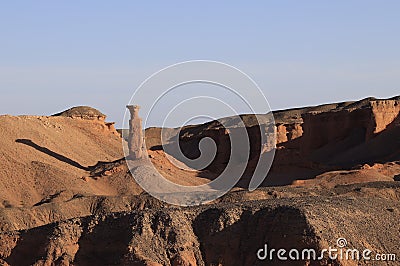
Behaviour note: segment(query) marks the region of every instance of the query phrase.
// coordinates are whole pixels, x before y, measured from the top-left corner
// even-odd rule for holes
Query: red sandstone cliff
[[[261,144],[260,134],[267,134],[272,131],[265,128],[267,116],[257,115],[261,122],[258,126],[254,115],[241,115],[242,120],[246,126],[250,141],[250,159],[247,174],[251,176],[251,170],[261,153],[272,149],[276,146],[275,157],[271,172],[266,180],[266,185],[275,185],[288,184],[297,179],[312,178],[326,171],[366,164],[371,164],[400,159],[399,128],[400,98],[383,99],[368,98],[360,101],[329,104],[312,107],[292,109],[274,112],[275,122],[276,142]],[[215,121],[202,125],[184,127],[180,133],[179,139],[184,154],[190,158],[196,158],[200,153],[198,149],[199,141],[206,136],[212,138],[216,143],[218,151],[215,159],[208,169],[217,173],[223,170],[230,155],[230,149],[229,132],[235,131],[238,121],[230,117],[221,119],[229,125],[228,130],[224,130],[220,122]],[[159,138],[157,139],[156,129],[148,129],[146,133],[146,139],[152,148],[161,148]],[[271,139],[266,135],[266,140]]]

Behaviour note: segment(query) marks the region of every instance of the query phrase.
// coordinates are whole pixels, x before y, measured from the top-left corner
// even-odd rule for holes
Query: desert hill
[[[333,244],[338,237],[347,237],[352,247],[367,247],[377,251],[395,252],[399,250],[400,192],[399,188],[400,162],[400,96],[389,99],[368,98],[363,100],[284,110],[274,111],[276,143],[267,143],[267,152],[274,148],[275,156],[271,171],[260,188],[250,193],[246,189],[255,164],[265,151],[261,151],[260,134],[269,131],[262,128],[269,122],[266,115],[240,115],[251,139],[251,153],[246,172],[234,190],[216,201],[203,206],[182,208],[165,204],[144,193],[130,173],[123,157],[122,146],[125,142],[103,113],[90,107],[75,107],[51,116],[18,116],[0,115],[0,265],[266,265],[256,259],[255,253],[265,242],[284,247],[312,247],[319,250]],[[227,133],[217,120],[203,124],[183,127],[178,136],[183,152],[189,156],[196,156],[200,139],[207,135],[215,140],[218,148],[217,157],[208,168],[196,171],[178,161],[173,164],[166,157],[160,142],[160,128],[146,128],[145,139],[149,158],[158,171],[174,182],[189,186],[207,183],[223,170],[230,148]],[[313,263],[299,260],[298,265],[357,265],[347,262],[325,260]],[[145,178],[147,167],[139,160],[134,173]],[[223,118],[233,131],[238,123],[237,118]],[[165,129],[172,142],[177,129]],[[282,265],[276,261],[268,265]],[[258,127],[256,116],[262,122]]]
[[[129,172],[123,159],[122,140],[118,132],[114,128],[113,123],[105,122],[106,116],[99,111],[89,107],[76,107],[52,116],[18,116],[0,115],[0,144],[1,148],[0,177],[0,229],[24,229],[66,219],[94,214],[103,207],[107,210],[112,211],[128,210],[136,204],[133,196],[143,192]],[[179,169],[167,160],[160,151],[149,151],[155,164],[174,181],[186,185],[195,185],[208,182],[206,178],[197,176],[195,171],[185,175],[186,179],[182,178],[183,174],[179,174]],[[104,202],[104,197],[111,202],[109,207]]]
[[[1,179],[0,194],[2,207],[16,207],[31,206],[40,202],[43,198],[63,192],[70,192],[71,196],[78,194],[96,194],[113,195],[117,194],[117,188],[105,187],[101,184],[95,184],[85,181],[90,166],[94,165],[99,161],[112,161],[122,158],[121,143],[116,131],[109,127],[102,120],[95,120],[77,119],[68,117],[12,116],[0,116],[0,124],[1,166],[0,171]]]

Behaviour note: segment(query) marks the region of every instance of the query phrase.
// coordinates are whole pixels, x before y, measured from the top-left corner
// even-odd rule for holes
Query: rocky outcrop
[[[364,142],[371,139],[389,127],[395,125],[391,125],[400,116],[400,101],[396,100],[385,100],[370,99],[361,101],[362,105],[350,105],[343,109],[321,113],[309,113],[303,114],[304,142],[305,150],[309,151],[339,140],[341,140],[353,134],[358,134],[358,138],[355,137],[355,141]]]
[[[105,115],[98,110],[88,106],[76,106],[78,107],[73,107],[69,109],[59,113],[52,115],[55,116],[60,116],[65,117],[76,118],[92,120],[103,120],[103,122],[106,118],[106,115]]]
[[[277,133],[276,140],[276,144],[278,145],[282,143],[286,143],[294,140],[301,137],[303,134],[303,130],[302,123],[298,123],[280,124],[280,123],[276,125],[276,135]]]
[[[272,169],[266,182],[272,184],[283,184],[294,179],[308,179],[316,177],[327,171],[346,169],[357,167],[366,164],[382,163],[400,160],[400,143],[396,140],[400,130],[399,124],[400,116],[400,102],[398,98],[386,99],[382,100],[373,98],[368,98],[361,101],[342,103],[292,111],[280,111],[277,115],[277,148]],[[389,179],[394,177],[390,174]]]
[[[90,120],[94,122],[98,122],[101,126],[103,130],[111,133],[117,136],[121,136],[119,132],[115,129],[115,122],[105,122],[105,120],[107,116],[96,109],[88,106],[77,106],[56,114],[52,115],[54,117],[66,117],[76,119]]]
[[[144,138],[143,140],[142,122],[141,118],[139,116],[139,111],[140,107],[136,105],[135,106],[131,105],[126,106],[130,112],[129,129],[128,141],[129,157],[132,159],[141,159],[143,155],[143,144]]]

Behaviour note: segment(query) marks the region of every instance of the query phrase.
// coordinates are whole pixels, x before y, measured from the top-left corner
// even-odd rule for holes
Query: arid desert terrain
[[[234,189],[219,199],[199,206],[183,207],[167,204],[148,195],[136,182],[131,172],[146,179],[146,169],[139,160],[136,168],[129,171],[122,148],[125,140],[101,111],[88,107],[76,107],[54,115],[44,116],[26,115],[20,116],[0,115],[0,265],[229,265],[400,265],[400,96],[389,99],[368,98],[363,100],[284,110],[274,112],[276,136],[275,156],[271,169],[261,187],[250,193],[247,189],[254,167],[261,155],[260,128],[253,115],[241,115],[251,141],[250,158],[245,172]],[[160,137],[161,128],[149,128],[145,130],[146,155],[159,172],[175,183],[191,186],[207,183],[223,171],[229,156],[230,147],[228,133],[217,120],[208,123],[183,127],[178,137],[184,154],[195,159],[198,154],[198,144],[203,137],[210,137],[216,142],[217,156],[209,166],[202,170],[186,170],[170,162],[164,152]],[[397,261],[375,262],[333,259],[286,261],[257,259],[257,251],[266,244],[278,248],[312,248],[320,250],[335,246],[337,238],[346,238],[348,248],[369,249],[375,252],[397,254]],[[239,122],[228,117],[224,118],[233,130]]]

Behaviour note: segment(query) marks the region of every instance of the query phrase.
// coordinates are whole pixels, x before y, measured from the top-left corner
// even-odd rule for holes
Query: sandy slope
[[[72,194],[82,193],[83,194],[112,195],[116,193],[113,188],[92,180],[84,181],[81,177],[88,176],[87,167],[94,165],[99,161],[112,161],[122,157],[121,146],[121,139],[108,129],[103,122],[95,120],[72,119],[67,117],[11,116],[0,116],[0,156],[1,160],[0,175],[0,205],[7,206],[28,206],[37,203],[47,196],[56,194],[65,190],[72,191]]]

